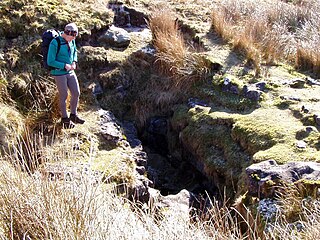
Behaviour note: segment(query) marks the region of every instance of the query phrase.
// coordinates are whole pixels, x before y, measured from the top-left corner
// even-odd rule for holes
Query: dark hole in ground
[[[190,162],[185,159],[172,156],[169,150],[168,145],[167,132],[169,127],[167,118],[163,117],[153,117],[148,121],[144,132],[141,137],[144,149],[148,156],[148,164],[147,168],[148,178],[154,183],[154,187],[159,190],[163,196],[172,194],[176,194],[183,189],[186,189],[196,195],[200,195],[212,197],[216,195],[217,189],[214,183],[213,183],[199,171]],[[183,149],[179,149],[179,151],[183,151]]]

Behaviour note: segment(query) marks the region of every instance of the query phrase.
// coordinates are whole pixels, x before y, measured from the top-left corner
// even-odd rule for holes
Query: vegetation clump
[[[319,44],[319,39],[318,32],[320,23],[316,15],[320,8],[318,1],[283,1],[279,0],[273,1],[261,1],[257,2],[246,0],[237,1],[229,0],[217,3],[212,12],[212,28],[227,41],[231,42],[235,49],[243,53],[256,69],[257,73],[261,73],[261,64],[265,63],[276,63],[280,62],[284,59],[294,65],[299,69],[310,70],[319,76],[319,51],[315,50]],[[311,35],[316,37],[310,39]]]

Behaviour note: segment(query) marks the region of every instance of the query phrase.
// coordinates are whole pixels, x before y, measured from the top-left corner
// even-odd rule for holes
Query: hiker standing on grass
[[[75,41],[75,39],[78,34],[78,29],[75,23],[70,23],[65,26],[64,30],[58,37],[60,41],[60,48],[58,54],[58,43],[56,39],[53,39],[50,44],[47,59],[47,64],[55,69],[49,71],[55,80],[58,89],[59,95],[60,106],[61,116],[61,121],[64,128],[73,128],[76,123],[83,124],[85,121],[78,116],[77,113],[78,101],[79,103],[80,90],[79,83],[75,72],[77,60],[77,51]],[[66,102],[68,94],[69,89],[71,94],[70,105],[70,118],[67,112]]]

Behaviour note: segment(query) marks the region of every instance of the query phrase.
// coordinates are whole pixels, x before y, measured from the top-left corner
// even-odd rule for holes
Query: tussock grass
[[[304,188],[299,184],[285,184],[277,190],[277,197],[279,204],[281,210],[277,213],[274,221],[268,223],[267,234],[268,239],[278,239],[280,235],[282,239],[314,239],[318,238],[319,230],[320,208],[319,199],[315,194],[311,194]],[[318,191],[317,187],[313,190]]]
[[[183,34],[179,31],[179,27],[174,15],[168,8],[162,8],[164,9],[154,11],[151,14],[148,24],[153,36],[153,43],[157,51],[156,55],[157,59],[156,61],[157,65],[161,71],[172,79],[173,86],[178,87],[188,88],[197,80],[201,79],[203,74],[207,73],[209,68],[206,61],[198,54],[187,45],[184,39]]]
[[[0,224],[1,228],[0,235],[1,239],[210,239],[214,238],[219,239],[228,238],[241,239],[241,234],[237,226],[238,221],[232,212],[229,212],[225,205],[222,209],[215,201],[214,208],[205,222],[198,218],[193,222],[174,211],[164,211],[159,215],[159,211],[155,206],[146,204],[141,209],[141,204],[132,202],[116,194],[116,190],[95,178],[86,171],[86,174],[81,173],[79,178],[75,179],[59,178],[53,178],[43,172],[42,168],[36,163],[29,163],[38,160],[32,157],[42,153],[45,160],[45,151],[48,146],[39,144],[39,137],[29,137],[29,146],[22,141],[12,147],[12,151],[2,157],[0,164]],[[59,159],[55,159],[58,164],[73,159],[72,149],[68,154],[61,154]],[[29,156],[21,154],[21,149],[27,147]],[[32,171],[28,166],[33,165]]]
[[[302,231],[292,231],[292,225],[288,219],[280,215],[269,226],[272,231],[265,233],[258,217],[244,205],[241,199],[232,207],[225,196],[222,202],[214,199],[210,202],[210,209],[200,208],[197,213],[189,218],[173,209],[160,209],[156,206],[156,202],[143,204],[132,202],[116,194],[116,189],[99,180],[88,172],[80,172],[79,178],[52,178],[49,174],[45,174],[42,167],[35,162],[41,155],[45,165],[50,160],[45,153],[50,147],[50,141],[39,141],[42,136],[29,136],[27,145],[22,141],[11,147],[12,151],[2,156],[0,163],[0,238],[5,239],[191,239],[266,239],[270,236],[277,239],[300,239],[304,237],[311,240],[318,232],[320,215],[319,204],[313,200],[301,200],[299,190],[286,191],[287,196],[282,192],[282,205],[287,217],[293,212],[289,207],[299,205],[300,217],[303,227]],[[74,158],[76,149],[70,147],[69,151],[54,156],[54,161],[62,166],[63,162],[68,162]],[[28,147],[28,155],[21,153],[21,149]],[[26,167],[28,165],[35,166],[32,170]],[[63,143],[68,139],[61,139]]]
[[[24,129],[24,121],[22,116],[14,107],[6,105],[7,104],[0,103],[0,152],[8,147],[9,144],[15,140],[16,134],[22,134]]]
[[[225,0],[216,4],[212,13],[212,29],[227,41],[232,43],[234,47],[242,52],[248,59],[253,61],[253,64],[259,74],[260,69],[259,65],[264,62],[273,64],[284,60],[303,70],[311,70],[319,75],[319,53],[316,49],[320,41],[319,33],[320,19],[318,15],[320,5],[318,1],[282,1],[278,0],[270,1],[261,1],[243,0],[239,1],[229,0]]]

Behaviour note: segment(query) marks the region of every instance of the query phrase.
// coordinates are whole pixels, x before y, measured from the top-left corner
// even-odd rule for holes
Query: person
[[[60,40],[60,49],[57,55],[58,43],[56,39],[52,40],[49,46],[47,61],[48,66],[53,68],[50,72],[54,79],[58,90],[59,96],[59,103],[61,114],[61,121],[64,128],[74,128],[75,124],[82,124],[86,121],[78,117],[77,110],[80,94],[80,89],[79,84],[75,70],[77,66],[77,50],[75,40],[78,34],[78,28],[75,23],[70,23],[65,26],[64,31],[60,33],[58,37]],[[70,104],[70,116],[68,116],[66,102],[68,95],[68,89],[71,93]]]

